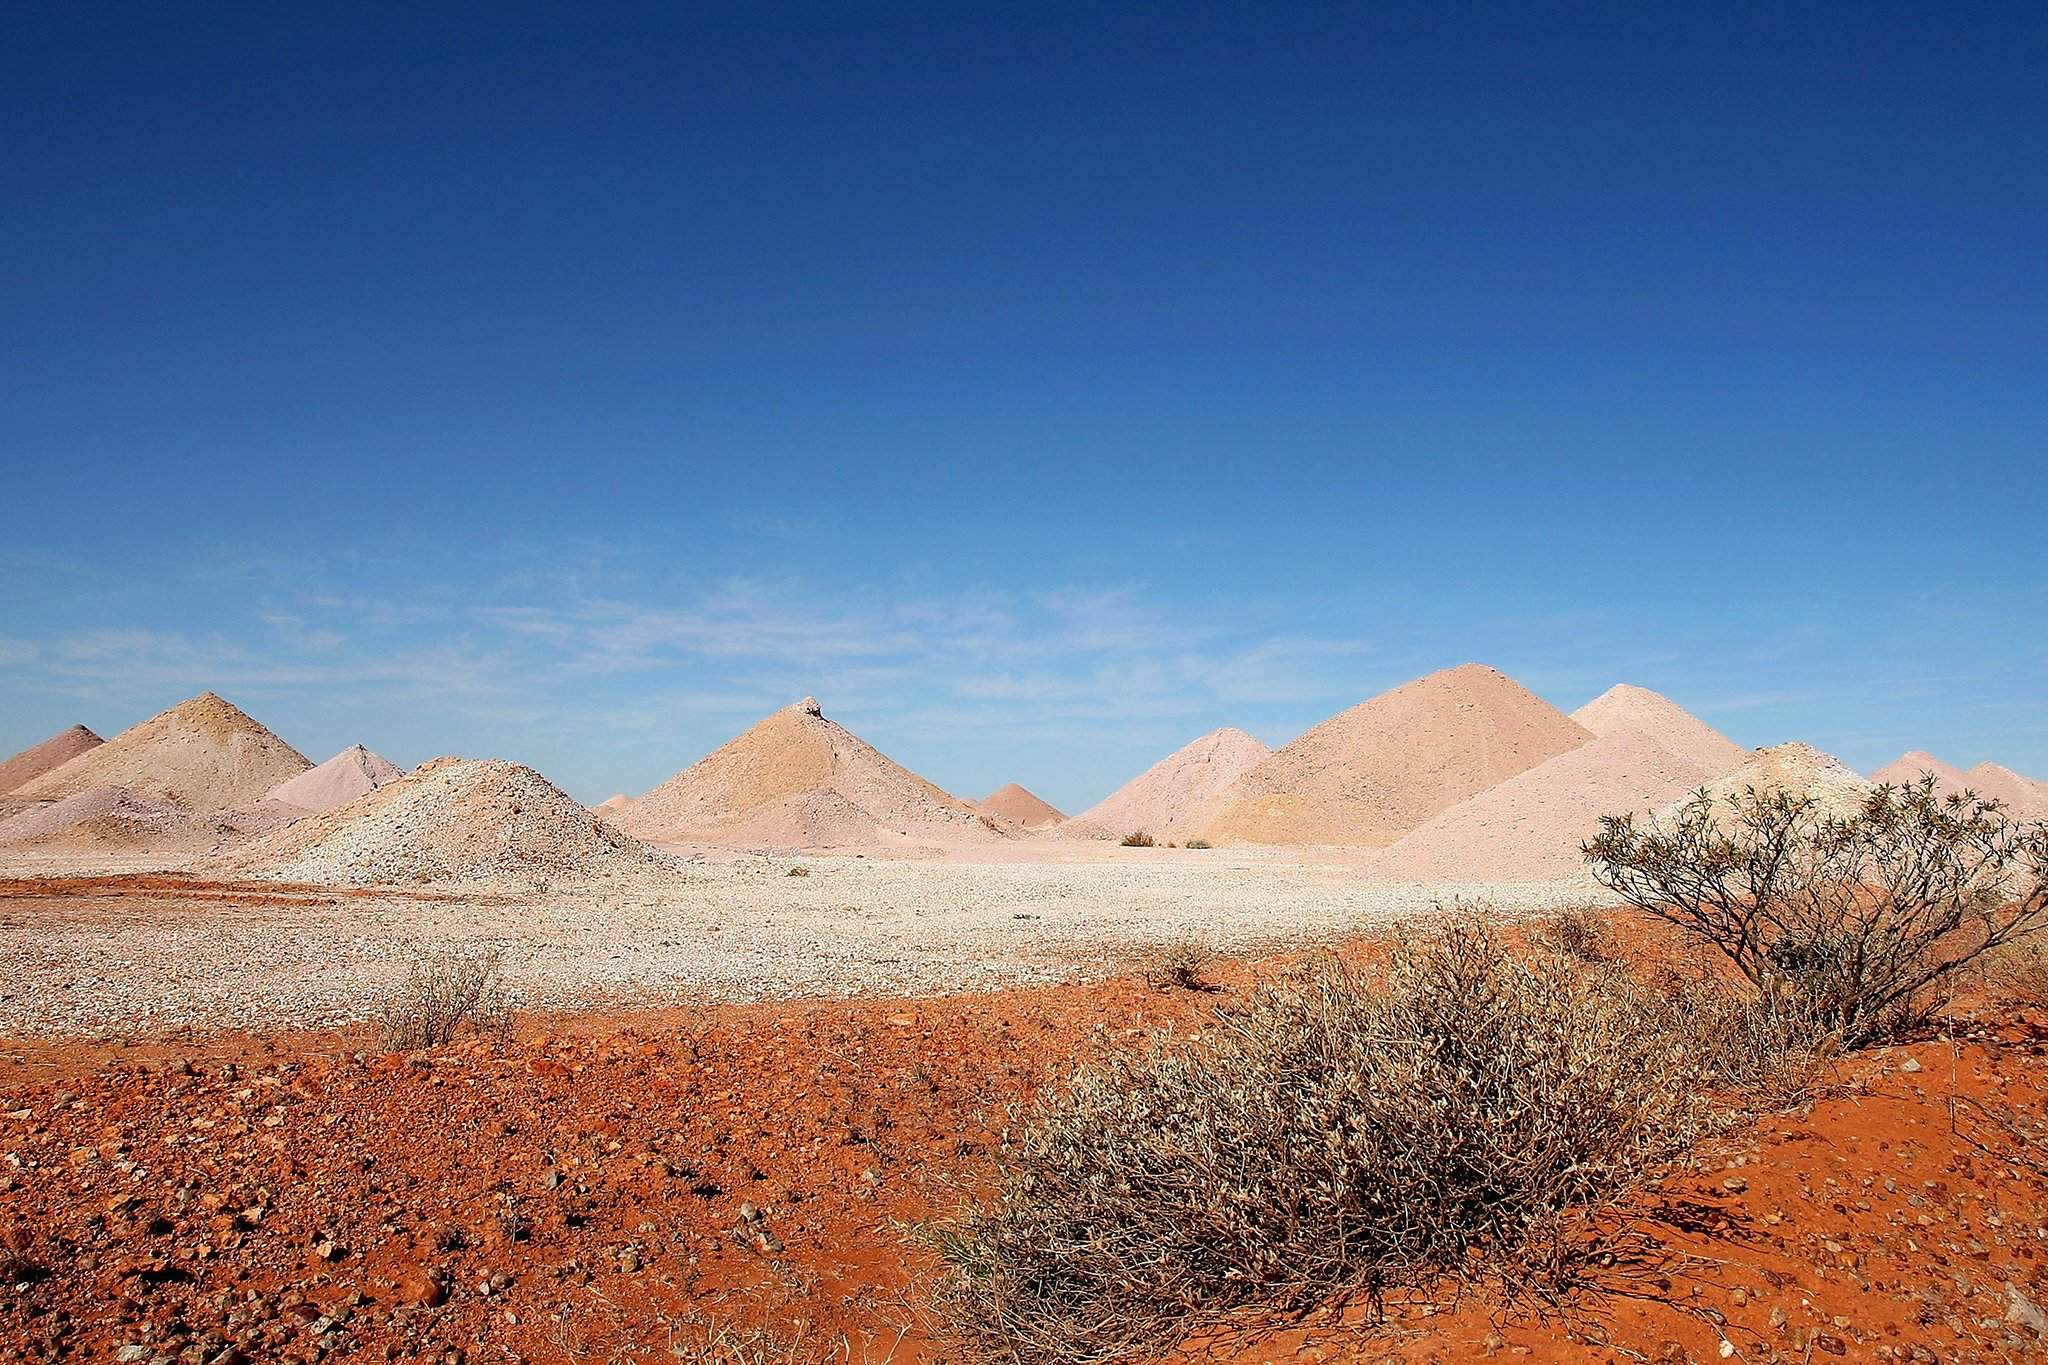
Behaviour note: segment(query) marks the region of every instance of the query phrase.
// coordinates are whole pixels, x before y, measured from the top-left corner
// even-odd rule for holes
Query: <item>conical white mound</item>
[[[119,786],[147,800],[170,800],[201,811],[255,804],[274,786],[312,767],[306,758],[232,704],[208,691],[146,720],[24,784],[16,795],[39,800],[53,800],[98,787]]]
[[[1571,718],[1598,737],[1632,730],[1645,735],[1666,750],[1692,760],[1716,774],[1736,768],[1748,760],[1749,752],[1662,694],[1631,684],[1618,684],[1570,714]]]
[[[1592,739],[1590,732],[1498,671],[1476,663],[1426,676],[1361,703],[1326,720],[1250,769],[1220,797],[1201,833],[1215,842],[1312,843],[1383,847],[1463,799]]]
[[[1001,822],[898,765],[823,715],[815,700],[808,698],[773,714],[633,803],[614,819],[626,831],[659,842],[794,848],[932,842],[987,842],[1010,837]]]
[[[1207,733],[1157,762],[1115,792],[1061,826],[1061,833],[1108,839],[1136,832],[1147,832],[1159,837],[1179,836],[1228,787],[1273,752],[1266,745],[1240,729],[1225,727]]]
[[[281,881],[373,885],[432,883],[536,888],[566,882],[585,882],[666,867],[653,851],[590,812],[530,768],[504,761],[443,758],[426,764],[344,806],[307,817],[214,859],[208,870]]]
[[[1898,786],[1909,784],[1931,774],[1936,780],[1936,789],[1939,794],[1959,793],[1971,787],[1972,781],[1969,774],[1923,750],[1913,750],[1871,773],[1872,781]]]

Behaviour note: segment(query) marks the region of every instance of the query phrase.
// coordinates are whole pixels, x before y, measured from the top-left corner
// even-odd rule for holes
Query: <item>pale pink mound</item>
[[[618,793],[590,808],[606,818],[613,818],[634,804],[634,799],[624,793]]]
[[[75,725],[19,753],[0,764],[0,793],[10,793],[77,756],[102,744],[103,740],[83,725]]]
[[[1649,737],[1664,749],[1692,760],[1710,770],[1709,776],[1728,771],[1748,761],[1748,751],[1660,693],[1630,684],[1618,684],[1570,714],[1571,718],[1598,737],[1631,730]]]
[[[1245,731],[1225,726],[1197,738],[1144,771],[1109,796],[1062,825],[1060,833],[1099,838],[1116,838],[1136,831],[1162,836],[1179,836],[1229,787],[1273,751]]]
[[[210,850],[233,836],[231,831],[216,815],[194,812],[175,802],[149,798],[117,786],[91,788],[19,813],[0,823],[0,845],[24,850],[79,852],[91,851],[181,854]]]
[[[1033,829],[1055,824],[1066,818],[1062,813],[1019,784],[1010,783],[976,803],[983,810],[1008,820],[1024,828]]]
[[[1993,797],[2002,803],[2013,817],[2023,820],[2048,819],[2048,784],[2027,777],[2009,768],[1987,761],[1974,766],[1967,774],[1969,786],[1982,796]]]
[[[1910,751],[1875,771],[1872,775],[1872,781],[1900,786],[1917,781],[1928,775],[1935,777],[1937,794],[1960,793],[1972,787],[1972,780],[1969,774],[1925,751]]]
[[[796,848],[927,842],[991,842],[1012,835],[999,818],[978,810],[896,764],[839,725],[823,717],[815,699],[807,699],[774,713],[638,800],[614,819],[627,832],[660,842]]]
[[[443,758],[426,764],[344,806],[307,817],[212,860],[204,870],[283,881],[373,885],[426,883],[543,888],[566,882],[580,883],[646,872],[659,874],[670,866],[643,844],[591,813],[531,769],[504,761]]]
[[[1469,663],[1410,682],[1331,717],[1251,768],[1221,796],[1199,832],[1211,840],[1271,844],[1316,843],[1384,847],[1467,797],[1591,740],[1590,732],[1495,669]]]
[[[209,691],[158,714],[85,751],[22,786],[16,795],[50,801],[97,787],[118,786],[151,800],[171,800],[201,812],[248,805],[263,799],[274,786],[312,767],[307,759],[232,704]]]
[[[345,749],[326,761],[271,788],[265,799],[297,808],[303,812],[321,812],[348,803],[402,776],[403,770],[358,743]]]
[[[1625,729],[1612,732],[1541,763],[1449,808],[1382,851],[1371,863],[1372,875],[1384,880],[1412,882],[1549,882],[1582,876],[1586,868],[1578,846],[1598,833],[1601,815],[1644,814],[1678,800],[1719,773],[1714,766],[1668,750],[1646,733]]]
[[[1725,812],[1727,801],[1751,788],[1760,793],[1784,792],[1813,797],[1820,813],[1842,817],[1853,815],[1876,786],[1833,756],[1796,740],[1755,750],[1749,762],[1702,785],[1707,797]],[[1659,815],[1667,819],[1676,815],[1683,802],[1675,802]]]

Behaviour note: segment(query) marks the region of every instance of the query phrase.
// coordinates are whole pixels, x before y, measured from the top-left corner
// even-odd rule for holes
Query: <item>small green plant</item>
[[[1185,849],[1195,850],[1199,849],[1204,850],[1212,848],[1212,844],[1207,839],[1196,838],[1187,840],[1183,846]]]
[[[1133,831],[1125,834],[1121,840],[1121,846],[1149,848],[1154,847],[1154,839],[1149,833],[1142,831]]]

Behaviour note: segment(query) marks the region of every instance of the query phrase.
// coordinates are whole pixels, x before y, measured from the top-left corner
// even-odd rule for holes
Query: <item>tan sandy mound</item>
[[[1180,835],[1233,783],[1273,752],[1266,745],[1240,729],[1224,727],[1205,734],[1151,766],[1114,793],[1062,825],[1060,833],[1099,838],[1117,838],[1135,831],[1162,837]]]
[[[102,744],[103,740],[83,725],[75,725],[17,754],[0,764],[0,793],[10,793],[77,756]]]
[[[262,800],[274,786],[312,767],[307,759],[232,704],[209,691],[158,714],[81,753],[18,789],[17,796],[54,800],[95,787],[118,786],[152,800],[173,800],[199,812],[246,805]]]
[[[590,808],[595,812],[608,818],[612,818],[634,805],[634,799],[624,793],[618,793]]]
[[[1724,770],[1667,749],[1646,733],[1624,729],[1608,733],[1512,777],[1444,811],[1381,852],[1370,865],[1375,878],[1413,882],[1547,882],[1577,877],[1585,872],[1579,844],[1597,834],[1602,814],[1645,814],[1668,806]]]
[[[1925,751],[1910,751],[1875,771],[1871,776],[1873,781],[1900,786],[1915,782],[1928,775],[1936,777],[1936,789],[1939,794],[1959,793],[1972,787],[1972,780],[1969,774]]]
[[[1035,829],[1058,823],[1067,817],[1020,784],[1010,783],[976,803],[982,810],[1001,817],[1027,829]]]
[[[2014,817],[2023,820],[2048,819],[2048,785],[2027,777],[2009,768],[1986,761],[1975,766],[1967,773],[1968,785],[1980,795],[1993,797],[2003,803]]]
[[[1384,847],[1461,800],[1591,740],[1590,732],[1495,669],[1469,663],[1410,682],[1331,717],[1250,769],[1220,797],[1201,833],[1215,842],[1321,843]]]
[[[354,800],[404,775],[403,770],[358,743],[343,750],[326,761],[271,788],[265,798],[308,812],[326,811]]]
[[[1571,718],[1598,737],[1631,730],[1644,734],[1666,750],[1692,760],[1708,769],[1711,776],[1727,772],[1749,760],[1748,751],[1660,693],[1630,684],[1618,684],[1570,714]]]
[[[105,786],[89,789],[19,813],[0,823],[0,847],[43,852],[135,852],[186,854],[210,851],[234,837],[234,832],[215,815],[193,811],[175,802],[149,798],[119,787]]]
[[[1722,803],[1749,788],[1765,793],[1783,791],[1814,796],[1822,813],[1839,816],[1853,815],[1875,786],[1835,757],[1796,740],[1755,750],[1749,762],[1702,785],[1708,797]],[[1660,813],[1667,818],[1675,814],[1684,801],[1677,801]]]
[[[751,847],[825,847],[925,840],[944,842],[986,842],[1008,837],[997,818],[979,811],[898,765],[837,724],[824,718],[815,700],[808,698],[773,714],[636,801],[614,819],[620,827],[643,838],[666,842],[729,844]]]
[[[214,860],[208,870],[274,880],[367,885],[423,883],[532,887],[594,880],[667,866],[650,849],[585,809],[531,769],[503,760],[436,759],[342,807],[306,817]]]

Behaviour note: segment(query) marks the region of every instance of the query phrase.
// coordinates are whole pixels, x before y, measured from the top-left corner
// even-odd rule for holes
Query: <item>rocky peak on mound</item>
[[[627,831],[651,840],[763,847],[841,846],[920,840],[982,842],[1008,837],[999,821],[898,765],[823,714],[816,700],[808,697],[767,717],[644,796],[614,818]]]
[[[22,786],[17,794],[49,801],[96,787],[121,786],[151,800],[173,800],[196,810],[212,810],[257,803],[276,785],[311,768],[310,761],[227,700],[208,691],[160,713],[83,752]]]
[[[976,803],[981,809],[1028,829],[1038,828],[1060,822],[1066,818],[1062,813],[1019,784],[1012,782]]]
[[[1670,752],[1695,760],[1715,774],[1733,769],[1748,760],[1749,752],[1659,692],[1629,684],[1617,684],[1572,713],[1570,718],[1598,737],[1630,729],[1645,735]]]
[[[16,754],[0,765],[0,794],[10,793],[77,756],[101,745],[105,741],[83,725],[75,725]]]
[[[403,776],[403,770],[359,743],[341,751],[326,761],[271,788],[265,798],[309,812],[325,811],[350,802],[375,789]]]
[[[211,870],[275,880],[370,885],[425,883],[532,887],[567,881],[585,881],[666,866],[649,848],[585,809],[530,768],[505,761],[440,758],[383,785],[348,804],[297,821],[216,859]]]
[[[1409,682],[1330,717],[1250,769],[1219,797],[1201,832],[1214,842],[1315,843],[1384,846],[1465,798],[1592,739],[1592,733],[1494,668],[1468,663]]]
[[[1203,735],[1165,757],[1100,802],[1068,821],[1063,832],[1105,838],[1140,831],[1162,836],[1176,835],[1201,817],[1211,802],[1246,772],[1273,752],[1252,735],[1233,727],[1222,727]]]

